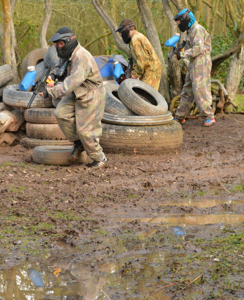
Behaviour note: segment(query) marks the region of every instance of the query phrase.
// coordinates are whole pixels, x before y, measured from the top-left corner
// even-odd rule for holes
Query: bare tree
[[[92,0],[92,3],[98,13],[106,23],[109,27],[111,31],[116,45],[118,49],[119,49],[125,53],[129,56],[130,56],[130,52],[129,47],[125,44],[120,36],[116,31],[118,27],[112,17],[110,17],[103,4],[98,0]]]
[[[8,0],[2,0],[3,9],[4,13],[4,62],[5,64],[9,64],[11,67],[11,10],[10,1]]]
[[[182,83],[180,65],[176,58],[174,56],[169,60],[168,65],[168,75],[170,80],[171,86],[171,98],[173,98],[181,93],[182,87]],[[177,27],[176,23],[173,19],[174,16],[167,0],[162,0],[163,5],[170,24],[170,28],[171,36],[172,36],[176,33],[176,29]]]
[[[169,88],[168,81],[168,77],[166,65],[164,59],[164,57],[161,46],[157,31],[155,26],[152,14],[150,9],[148,5],[145,0],[137,0],[137,3],[141,16],[147,35],[147,36],[151,43],[158,56],[161,63],[162,69],[162,73],[160,86],[159,91],[165,98],[167,102],[170,102]]]
[[[175,6],[178,12],[184,9],[184,5],[183,5],[181,0],[171,0],[171,1]]]
[[[52,9],[52,7],[51,0],[45,0],[45,14],[41,30],[40,36],[40,40],[41,48],[47,48],[49,47],[46,40],[46,34],[50,19],[51,19]]]

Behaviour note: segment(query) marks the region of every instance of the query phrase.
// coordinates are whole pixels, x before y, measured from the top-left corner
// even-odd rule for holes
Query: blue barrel
[[[27,268],[27,273],[30,278],[36,287],[44,287],[44,283],[42,277],[41,272],[37,272],[35,269],[31,268],[29,268],[28,270]]]
[[[25,91],[29,90],[30,87],[35,85],[35,83],[36,71],[34,66],[29,66],[28,69],[28,71],[24,77],[20,85],[20,89],[21,91]]]
[[[110,58],[108,61],[100,70],[101,77],[108,77],[113,76],[113,59]]]
[[[120,63],[116,63],[114,67],[114,73],[113,75],[116,81],[120,78],[120,76],[124,74],[124,72],[121,64]]]
[[[169,39],[165,42],[165,46],[170,47],[177,45],[175,44],[180,40],[180,36],[178,33],[176,34]]]

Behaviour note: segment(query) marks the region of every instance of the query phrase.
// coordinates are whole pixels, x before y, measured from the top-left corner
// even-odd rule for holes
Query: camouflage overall
[[[181,95],[181,99],[180,104],[176,112],[176,117],[180,120],[187,116],[191,108],[194,100],[199,110],[200,114],[208,119],[214,118],[214,114],[211,105],[212,105],[211,82],[211,71],[212,63],[210,54],[211,50],[211,37],[203,27],[196,22],[195,22],[189,30],[188,30],[186,38],[187,43],[185,48],[188,49],[180,53],[181,58],[186,58],[190,59],[190,64],[189,64],[186,76],[185,81]]]
[[[136,66],[132,73],[135,77],[139,77],[140,80],[146,83],[151,86],[158,91],[160,83],[162,70],[161,64],[159,59],[155,51],[150,43],[146,37],[142,34],[136,31],[131,38],[131,54],[133,58],[136,63]]]
[[[78,45],[73,52],[69,60],[67,71],[67,76],[63,82],[51,88],[47,88],[49,94],[55,98],[62,98],[55,111],[55,115],[58,123],[62,131],[68,140],[75,141],[80,139],[89,157],[95,161],[102,161],[105,157],[102,149],[99,143],[99,139],[102,134],[102,126],[101,121],[104,111],[106,94],[102,79],[97,65],[92,55],[80,45]],[[64,63],[63,59],[60,59],[59,63],[51,73],[57,74],[57,72]]]

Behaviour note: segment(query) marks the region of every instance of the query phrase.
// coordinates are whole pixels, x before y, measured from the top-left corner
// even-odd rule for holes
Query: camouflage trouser
[[[212,64],[210,55],[205,56],[199,55],[189,64],[186,76],[185,81],[181,95],[181,100],[179,105],[175,114],[178,119],[182,119],[187,116],[191,108],[194,100],[199,110],[200,114],[208,119],[214,118],[214,114],[211,105],[212,105],[211,82],[211,78],[210,76]]]
[[[57,107],[55,111],[55,116],[60,127],[62,131],[67,139],[73,142],[77,140],[81,141],[84,147],[86,152],[90,158],[96,161],[102,161],[105,156],[102,148],[99,143],[99,139],[102,134],[102,126],[101,122],[104,112],[106,92],[103,86],[101,88],[91,91],[81,98],[77,99],[76,98],[74,93],[69,94],[69,95],[62,98]]]
[[[146,69],[144,74],[143,75],[140,79],[142,81],[153,87],[154,89],[158,91],[159,89],[161,77],[162,71],[161,65],[158,65],[158,68],[153,72],[149,70]]]

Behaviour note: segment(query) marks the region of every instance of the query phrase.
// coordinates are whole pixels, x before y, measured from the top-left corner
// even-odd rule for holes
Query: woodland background
[[[95,0],[91,1],[79,0],[66,1],[62,0],[2,0],[0,32],[1,42],[1,53],[2,63],[7,63],[9,59],[13,65],[13,55],[16,61],[17,71],[16,76],[21,77],[20,68],[23,58],[34,49],[42,47],[48,47],[52,43],[46,43],[61,26],[68,26],[74,31],[81,45],[94,55],[123,54],[127,58],[120,38],[114,33],[114,26],[119,24],[125,18],[133,19],[138,31],[146,35],[154,46],[150,30],[154,25],[158,36],[166,70],[171,78],[180,78],[176,70],[180,68],[178,62],[168,62],[167,55],[170,50],[164,46],[165,41],[177,31],[171,17],[183,8],[191,9],[199,23],[206,28],[211,35],[213,48],[212,57],[217,58],[217,64],[211,77],[222,80],[220,81],[228,87],[228,81],[236,81],[230,73],[232,80],[227,78],[230,71],[230,61],[235,53],[235,65],[237,65],[240,79],[238,83],[238,91],[244,91],[244,78],[243,74],[244,64],[244,51],[243,47],[244,39],[244,0],[148,0],[139,0],[135,1],[129,0]],[[171,89],[176,90],[170,98],[178,94],[182,87],[182,83],[177,82]],[[7,58],[8,52],[5,44],[9,42],[14,49],[12,57]],[[13,28],[6,26],[12,16]],[[168,87],[164,85],[163,94]],[[225,53],[224,58],[220,56]]]

